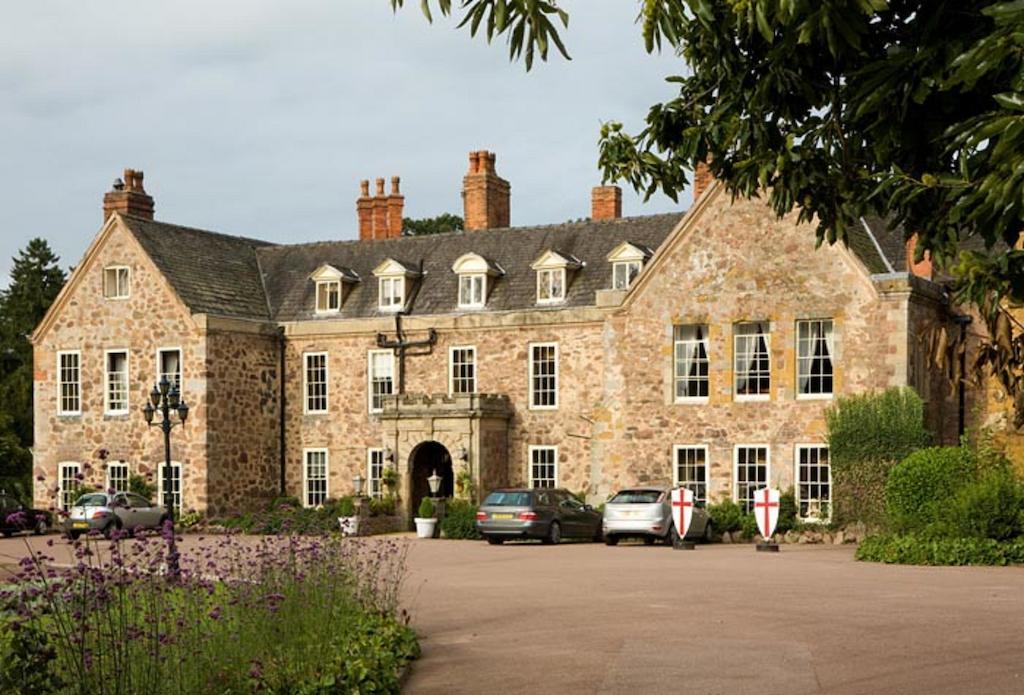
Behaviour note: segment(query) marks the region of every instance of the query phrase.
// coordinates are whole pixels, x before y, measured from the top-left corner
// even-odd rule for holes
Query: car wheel
[[[69,531],[67,535],[70,539],[70,540],[74,541],[78,539],[80,537],[81,533],[82,532],[76,531]]]
[[[116,531],[120,530],[120,525],[116,522],[111,522],[104,528],[103,533],[104,538],[108,540],[112,539]]]
[[[33,529],[34,535],[42,535],[46,533],[48,529],[48,526],[45,519],[38,519]]]
[[[487,536],[486,539],[488,544],[495,545],[499,545],[503,544],[505,539],[500,537],[491,536]]]
[[[708,521],[705,527],[703,537],[703,542],[708,544],[712,543],[714,535],[714,531],[712,523]]]
[[[555,545],[559,543],[561,539],[561,531],[559,522],[553,521],[550,526],[548,534],[543,543],[548,544]]]
[[[655,545],[656,537],[648,535],[643,538],[643,542],[645,546],[650,546]]]
[[[605,544],[609,546],[614,546],[618,544],[619,540],[618,536],[610,535],[605,535],[604,540]]]

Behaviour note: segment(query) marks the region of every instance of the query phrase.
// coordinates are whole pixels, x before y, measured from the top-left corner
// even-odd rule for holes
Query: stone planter
[[[435,529],[437,522],[437,518],[422,518],[416,517],[414,520],[418,538],[432,538],[434,535]]]
[[[352,516],[350,517],[337,517],[342,535],[347,536],[355,536],[359,534],[360,516]]]

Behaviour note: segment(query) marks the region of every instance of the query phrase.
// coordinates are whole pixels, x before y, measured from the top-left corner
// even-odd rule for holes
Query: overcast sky
[[[146,190],[155,198],[157,219],[282,242],[353,238],[356,234],[355,202],[359,179],[401,175],[407,217],[461,211],[460,187],[470,149],[489,149],[497,153],[497,170],[512,183],[512,225],[559,222],[589,215],[589,190],[600,181],[596,144],[601,121],[616,119],[636,129],[650,105],[673,96],[663,77],[683,69],[674,56],[647,56],[635,21],[636,0],[565,0],[572,19],[566,37],[574,60],[536,65],[530,74],[508,60],[504,43],[489,46],[443,19],[428,26],[415,0],[395,16],[387,0],[177,0],[157,3],[138,0],[33,0],[0,4],[0,277],[5,285],[11,258],[34,235],[49,239],[65,266],[76,264],[101,223],[101,196],[124,167],[144,169]],[[624,194],[625,215],[679,209],[665,197],[644,204],[628,190]]]

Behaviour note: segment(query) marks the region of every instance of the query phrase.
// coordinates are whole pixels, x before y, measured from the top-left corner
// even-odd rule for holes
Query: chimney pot
[[[400,182],[400,177],[396,176],[391,176],[391,195],[397,195],[401,192],[399,190]]]
[[[362,180],[360,183],[360,196],[364,198],[369,197],[369,180]]]
[[[385,195],[385,182],[384,178],[376,178],[376,195],[381,196]]]
[[[115,179],[112,186],[112,190],[106,193],[103,198],[103,215],[104,223],[115,212],[124,215],[150,219],[154,218],[154,199],[146,193],[143,186],[143,172],[125,168],[123,172],[123,179]]]

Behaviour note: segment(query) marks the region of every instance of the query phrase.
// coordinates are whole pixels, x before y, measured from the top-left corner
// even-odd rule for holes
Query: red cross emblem
[[[755,516],[759,530],[763,538],[768,539],[773,535],[778,521],[780,492],[776,489],[764,488],[754,492],[754,504]]]

